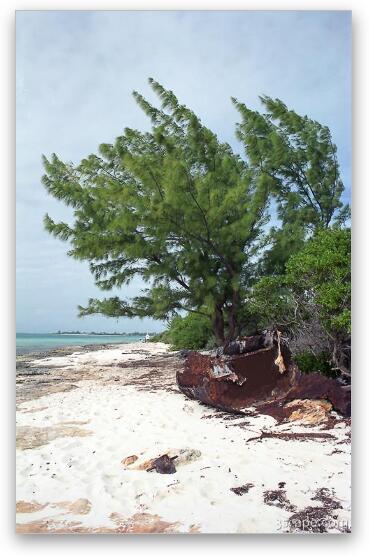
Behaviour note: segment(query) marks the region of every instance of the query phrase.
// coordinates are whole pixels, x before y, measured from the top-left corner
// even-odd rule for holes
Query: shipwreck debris
[[[329,378],[317,372],[306,374],[300,374],[300,375],[293,388],[289,391],[287,396],[288,400],[298,399],[325,399],[331,402],[333,409],[341,413],[343,416],[348,417],[351,415],[351,390],[350,386],[343,386],[335,379]]]
[[[315,425],[328,422],[329,418],[329,413],[332,409],[332,405],[329,401],[325,400],[296,399],[284,405],[284,411],[286,412],[287,420],[291,422],[294,421],[298,422],[302,424]]]
[[[287,371],[284,361],[283,357],[281,353],[281,332],[277,330],[278,353],[278,355],[275,361],[275,365],[279,366],[278,367],[279,372],[282,374]]]
[[[258,335],[246,338],[238,342],[232,342],[228,347],[224,348],[222,356],[218,352],[215,356],[205,355],[195,352],[190,352],[185,360],[184,369],[177,371],[177,383],[181,391],[189,397],[197,399],[206,404],[230,411],[238,411],[245,407],[253,406],[257,403],[266,402],[284,397],[296,382],[295,375],[298,371],[297,367],[292,363],[290,353],[285,343],[281,339],[280,346],[280,356],[283,360],[287,371],[281,374],[275,362],[279,356],[278,342],[268,335]]]
[[[302,419],[308,410],[309,416],[305,418],[313,424],[315,420],[323,422],[326,418],[326,413],[332,408],[346,416],[350,416],[350,389],[340,384],[337,380],[325,377],[319,373],[302,374],[292,359],[287,343],[279,333],[267,332],[233,341],[227,346],[209,355],[192,351],[187,353],[183,367],[176,372],[177,386],[188,397],[229,412],[241,412],[245,408],[253,406],[258,413],[269,414],[279,421],[287,420],[295,412],[293,419]],[[319,403],[309,405],[305,400],[319,400]],[[289,403],[299,399],[300,408]]]

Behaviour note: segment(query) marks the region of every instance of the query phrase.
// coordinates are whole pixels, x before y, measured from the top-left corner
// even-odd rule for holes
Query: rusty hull
[[[184,363],[184,368],[177,371],[176,378],[179,389],[188,397],[227,411],[236,412],[253,405],[260,412],[272,415],[281,419],[285,417],[284,404],[294,399],[328,399],[335,409],[347,417],[350,413],[350,392],[339,384],[336,380],[330,379],[318,373],[302,374],[292,360],[290,351],[285,343],[279,342],[272,337],[258,335],[244,339],[240,346],[234,345],[224,351],[232,354],[207,355],[196,352],[189,352]],[[283,365],[278,364],[282,356]]]
[[[189,397],[199,400],[204,403],[224,409],[236,411],[255,404],[284,398],[286,394],[296,382],[296,376],[299,372],[296,366],[292,363],[288,348],[281,346],[281,353],[287,370],[281,373],[275,362],[279,354],[277,346],[273,344],[269,347],[264,347],[255,351],[235,355],[209,356],[194,352],[190,352],[185,362],[184,369],[177,371],[177,383],[181,391]]]
[[[290,401],[294,399],[325,399],[330,401],[334,409],[346,417],[351,416],[351,387],[341,385],[337,380],[327,377],[316,372],[301,375],[299,379],[287,395],[286,401]]]

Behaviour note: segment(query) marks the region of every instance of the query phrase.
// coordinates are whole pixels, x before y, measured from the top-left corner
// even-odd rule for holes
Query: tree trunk
[[[240,301],[239,292],[237,291],[233,291],[232,298],[232,304],[228,311],[228,332],[225,339],[225,345],[229,344],[233,340],[238,336],[239,330],[237,315],[238,310]]]
[[[229,344],[229,343],[237,337],[237,324],[236,313],[234,305],[233,305],[229,308],[228,315],[228,329],[227,333],[225,337],[225,345]]]
[[[222,306],[218,304],[215,308],[215,311],[213,319],[213,329],[216,340],[218,345],[220,346],[224,345],[225,341],[224,330],[224,318],[223,313]]]
[[[351,359],[351,342],[346,339],[346,343],[342,338],[335,338],[333,344],[332,362],[335,366],[334,368],[340,371],[343,376],[347,378],[351,378],[351,371],[350,367]]]

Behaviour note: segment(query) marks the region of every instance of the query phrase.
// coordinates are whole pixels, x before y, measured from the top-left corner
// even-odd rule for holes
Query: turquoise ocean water
[[[16,351],[17,355],[35,352],[41,352],[46,351],[60,347],[73,346],[81,346],[93,344],[131,343],[141,341],[145,335],[109,335],[73,334],[44,334],[16,333]]]

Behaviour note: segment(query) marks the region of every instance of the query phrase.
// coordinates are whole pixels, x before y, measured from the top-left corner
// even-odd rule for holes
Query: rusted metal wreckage
[[[288,415],[287,402],[296,399],[322,399],[329,400],[335,410],[346,416],[350,416],[350,388],[342,385],[336,380],[324,376],[317,372],[306,374],[301,373],[297,366],[293,361],[287,344],[278,332],[268,332],[251,336],[232,342],[225,348],[211,355],[194,352],[187,353],[184,368],[178,371],[176,376],[178,387],[186,396],[227,411],[237,412],[249,407],[255,408],[258,412],[268,414],[280,419]]]

